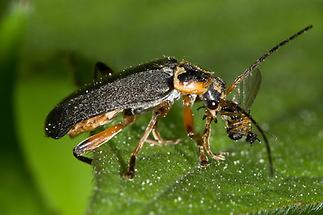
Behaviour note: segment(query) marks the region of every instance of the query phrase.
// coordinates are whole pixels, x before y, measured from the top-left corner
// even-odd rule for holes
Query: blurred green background
[[[295,151],[285,154],[292,160],[294,154],[300,153],[289,139],[295,139],[304,141],[304,149],[309,150],[307,159],[318,159],[322,153],[323,125],[315,120],[323,118],[321,109],[323,94],[323,60],[323,2],[318,0],[308,1],[297,0],[279,1],[233,0],[225,1],[184,1],[180,0],[168,1],[109,1],[59,0],[53,1],[39,0],[29,1],[0,1],[0,26],[1,118],[1,140],[0,214],[83,214],[88,207],[93,185],[92,169],[76,160],[72,155],[72,149],[84,136],[72,140],[66,137],[57,141],[45,137],[43,126],[47,113],[64,97],[76,89],[75,76],[83,74],[87,80],[92,74],[92,65],[99,60],[118,70],[166,55],[184,58],[196,64],[211,70],[228,82],[232,80],[266,50],[293,33],[310,24],[315,25],[312,30],[286,46],[262,65],[263,77],[262,87],[252,110],[257,120],[277,128],[269,131],[273,136],[282,137],[287,136],[284,147]],[[316,175],[322,188],[323,167],[322,158],[305,170],[300,168],[299,175],[307,170],[309,175]],[[292,122],[279,127],[275,125],[285,121],[287,117],[296,117]],[[279,157],[280,161],[284,164],[284,157]]]

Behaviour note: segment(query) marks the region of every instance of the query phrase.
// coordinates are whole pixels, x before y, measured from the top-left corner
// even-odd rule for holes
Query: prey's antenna
[[[306,27],[298,32],[294,34],[288,38],[282,41],[277,45],[272,48],[255,61],[252,65],[247,68],[242,74],[237,77],[228,89],[227,88],[226,95],[227,95],[232,92],[241,81],[251,74],[252,71],[256,68],[268,57],[275,52],[280,48],[290,41],[302,34],[304,33],[313,27],[314,26],[310,25]]]
[[[273,159],[272,158],[271,150],[269,142],[267,136],[266,136],[264,131],[259,125],[252,117],[251,115],[242,109],[240,109],[251,121],[253,123],[260,133],[261,134],[264,141],[268,157],[269,169],[269,175],[272,176],[274,175]]]

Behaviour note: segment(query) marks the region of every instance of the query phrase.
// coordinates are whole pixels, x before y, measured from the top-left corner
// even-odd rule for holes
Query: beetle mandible
[[[257,67],[268,57],[288,42],[313,27],[308,26],[279,43],[259,58],[240,75],[226,88],[225,82],[220,78],[215,76],[210,72],[184,60],[178,62],[175,58],[169,57],[163,58],[125,70],[119,75],[110,77],[113,72],[109,67],[99,61],[95,66],[95,73],[96,81],[75,92],[63,100],[48,114],[45,124],[45,132],[47,136],[57,139],[67,134],[72,137],[84,132],[90,131],[109,122],[119,114],[123,114],[123,121],[89,137],[77,145],[73,150],[74,157],[91,165],[92,159],[82,155],[87,152],[92,151],[111,139],[136,120],[136,116],[152,109],[152,117],[137,145],[131,155],[125,177],[129,179],[133,178],[135,174],[135,165],[137,157],[145,142],[158,143],[168,143],[172,142],[163,139],[157,129],[157,122],[161,117],[165,117],[175,101],[181,98],[183,102],[184,126],[189,136],[196,141],[199,151],[199,157],[200,165],[204,166],[208,165],[208,157],[218,160],[224,160],[224,153],[213,153],[210,148],[209,141],[211,130],[211,124],[219,116],[225,121],[228,135],[231,139],[236,140],[245,137],[246,141],[252,143],[259,138],[252,130],[252,124],[256,127],[264,140],[268,155],[270,175],[274,172],[269,142],[263,130],[251,116],[248,109],[254,99],[259,88],[260,80],[260,73]],[[230,101],[227,96],[237,88],[241,83],[253,76],[256,80],[249,101]],[[196,134],[193,121],[192,106],[196,101],[201,101],[205,110],[205,128],[202,134]],[[154,141],[147,139],[151,133]],[[106,76],[98,80],[99,76]],[[245,92],[238,92],[242,95]],[[242,106],[243,102],[248,103]]]

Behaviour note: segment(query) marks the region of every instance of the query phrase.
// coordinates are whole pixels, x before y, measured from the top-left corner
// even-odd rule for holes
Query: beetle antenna
[[[272,48],[264,54],[259,58],[251,65],[240,75],[236,78],[229,88],[227,89],[226,94],[227,95],[233,91],[239,83],[252,73],[252,71],[260,65],[264,60],[290,41],[309,30],[314,26],[310,25],[306,27],[298,32],[294,34],[288,38],[282,41],[277,45]]]

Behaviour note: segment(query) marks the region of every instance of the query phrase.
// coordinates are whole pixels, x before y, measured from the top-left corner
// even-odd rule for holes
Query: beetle
[[[131,155],[127,170],[124,174],[125,178],[132,179],[135,174],[135,165],[137,157],[145,142],[158,143],[162,144],[172,142],[163,139],[157,129],[157,121],[161,118],[166,116],[175,101],[182,97],[184,126],[189,137],[196,141],[199,151],[199,161],[201,166],[208,166],[208,157],[218,160],[225,160],[225,153],[213,153],[210,148],[209,139],[211,132],[211,123],[221,117],[226,123],[228,137],[234,140],[244,139],[251,144],[258,139],[256,134],[252,130],[252,124],[258,130],[264,140],[268,155],[270,175],[274,173],[270,146],[267,138],[263,130],[250,114],[249,108],[255,97],[259,88],[261,77],[258,67],[264,60],[288,42],[310,29],[313,25],[310,25],[276,45],[259,58],[240,75],[227,88],[224,81],[210,72],[185,60],[179,61],[172,57],[166,57],[122,71],[121,75],[113,75],[112,69],[100,61],[95,66],[95,82],[87,85],[73,93],[62,101],[48,114],[45,124],[45,134],[50,137],[58,139],[66,135],[73,137],[81,133],[91,131],[110,122],[119,114],[123,114],[123,121],[116,124],[84,140],[73,149],[74,156],[81,161],[91,164],[92,159],[84,156],[84,153],[92,151],[111,139],[119,133],[127,126],[135,122],[137,116],[148,111],[152,111],[152,116],[143,134]],[[205,129],[200,135],[195,132],[193,120],[192,106],[197,101],[201,101],[205,112]],[[240,87],[245,83],[249,83],[252,89],[250,93]],[[241,101],[227,98],[234,90]],[[147,138],[152,134],[153,141]],[[241,99],[244,95],[247,99]]]

